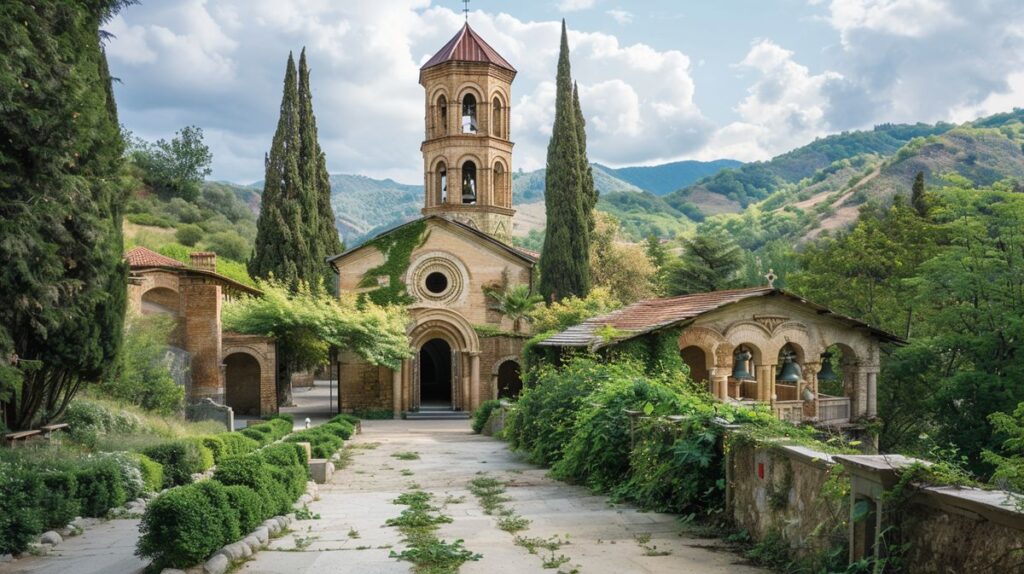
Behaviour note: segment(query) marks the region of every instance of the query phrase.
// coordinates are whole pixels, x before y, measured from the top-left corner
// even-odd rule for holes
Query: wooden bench
[[[15,446],[19,440],[24,441],[31,437],[36,436],[41,434],[41,431],[37,430],[29,430],[4,434],[5,441],[12,446]]]
[[[50,438],[51,434],[57,431],[65,429],[69,427],[69,424],[65,423],[55,424],[45,425],[40,428],[46,438]]]

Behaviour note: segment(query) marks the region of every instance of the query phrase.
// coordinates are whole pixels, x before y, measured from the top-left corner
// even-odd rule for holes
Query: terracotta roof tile
[[[490,46],[466,23],[462,29],[431,58],[420,69],[424,70],[451,61],[477,62],[488,63],[515,73],[516,69]]]
[[[598,347],[685,322],[703,314],[746,299],[775,294],[781,295],[810,307],[821,313],[855,326],[867,328],[873,335],[883,339],[899,343],[899,338],[852,318],[833,313],[825,308],[778,289],[764,286],[760,287],[691,294],[674,297],[644,300],[608,314],[592,318],[578,325],[569,328],[546,339],[539,344],[544,346],[589,347]],[[617,334],[612,340],[606,341],[599,331],[610,326]]]
[[[160,254],[147,248],[139,246],[132,249],[125,253],[124,258],[129,264],[130,267],[187,267],[184,263],[166,256]]]

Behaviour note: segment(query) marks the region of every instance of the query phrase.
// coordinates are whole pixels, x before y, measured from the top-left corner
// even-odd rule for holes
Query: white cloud
[[[610,16],[619,24],[628,24],[633,21],[634,15],[630,12],[620,9],[612,9],[605,12]]]
[[[584,10],[592,8],[596,4],[596,0],[561,0],[558,5],[558,9],[563,12],[567,12]]]
[[[945,0],[833,0],[830,7],[832,25],[843,34],[844,40],[849,31],[864,29],[900,36],[916,38],[940,31],[960,22],[948,5]]]
[[[950,111],[950,119],[955,122],[966,122],[985,116],[1009,111],[1015,108],[1024,107],[1024,71],[1011,73],[1007,78],[1007,90],[989,94],[984,100],[975,104],[959,106]]]
[[[740,71],[753,73],[757,78],[748,90],[748,95],[734,108],[741,119],[717,130],[701,157],[729,157],[747,161],[766,159],[812,140],[831,131],[826,117],[829,101],[826,92],[827,85],[842,80],[842,75],[829,71],[813,75],[808,68],[793,60],[794,53],[768,40],[761,40],[753,44],[745,58],[736,66]]]

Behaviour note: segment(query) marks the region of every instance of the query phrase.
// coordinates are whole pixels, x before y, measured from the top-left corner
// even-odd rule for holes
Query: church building
[[[425,138],[422,145],[424,180],[424,203],[422,217],[381,234],[362,245],[328,259],[338,275],[339,294],[357,293],[379,303],[406,303],[410,312],[409,342],[416,354],[396,370],[370,364],[353,353],[342,353],[335,368],[339,378],[339,410],[392,410],[395,417],[454,412],[468,413],[486,399],[516,395],[521,387],[519,360],[526,334],[494,307],[494,302],[484,291],[531,283],[538,255],[511,246],[512,208],[510,116],[511,86],[517,71],[467,24],[421,67],[419,81],[425,93]]]

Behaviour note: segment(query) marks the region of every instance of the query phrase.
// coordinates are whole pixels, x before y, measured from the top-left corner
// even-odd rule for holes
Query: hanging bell
[[[822,367],[817,377],[820,382],[832,382],[837,381],[839,377],[833,369],[831,359],[833,355],[831,352],[826,352],[821,355],[821,361]]]
[[[463,181],[462,192],[462,202],[465,204],[471,204],[476,202],[476,195],[474,182],[469,177],[465,177]]]
[[[750,352],[745,349],[740,349],[734,356],[734,367],[732,377],[737,380],[753,380],[755,377],[747,371],[747,365],[752,356]]]
[[[784,357],[784,361],[782,369],[780,373],[776,378],[776,382],[787,383],[797,383],[801,378],[801,370],[799,365],[793,361],[793,357],[790,353]]]

